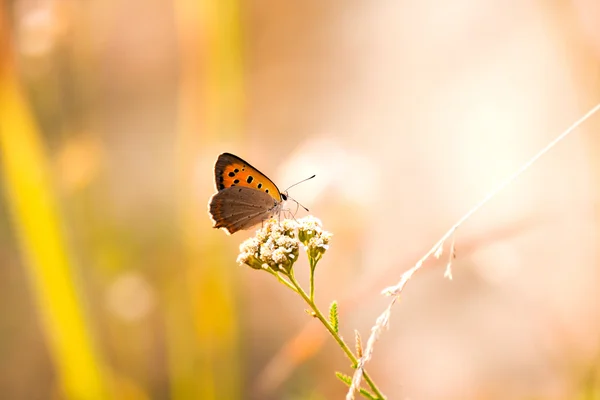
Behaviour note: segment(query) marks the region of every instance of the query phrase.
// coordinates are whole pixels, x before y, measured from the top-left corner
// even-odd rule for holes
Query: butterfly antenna
[[[316,175],[312,175],[311,177],[304,179],[288,187],[284,192],[286,192],[291,188],[300,184],[301,183],[305,182],[316,177]]]
[[[316,175],[313,175],[296,183],[288,187],[284,192],[287,198],[288,199],[293,201],[297,204],[297,208],[295,214],[294,212],[294,217],[298,210],[298,207],[302,207],[305,211],[309,212],[308,208],[307,208],[301,204],[296,200],[290,197],[287,193],[289,189],[300,184],[309,180],[315,178]]]
[[[303,208],[305,211],[309,212],[309,209],[304,206],[296,200],[292,198],[288,195],[287,196],[288,200],[292,200],[293,201],[297,204],[297,208],[296,212],[297,214],[298,206]]]

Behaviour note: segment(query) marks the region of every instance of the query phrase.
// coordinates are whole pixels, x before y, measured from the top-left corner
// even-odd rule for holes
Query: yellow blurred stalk
[[[243,108],[243,73],[239,0],[208,1],[178,0],[175,4],[176,27],[179,35],[181,68],[179,94],[178,170],[180,175],[179,190],[179,212],[185,258],[184,262],[185,274],[180,290],[187,287],[193,333],[192,337],[185,331],[186,322],[179,320],[173,308],[168,319],[168,346],[173,399],[242,399],[241,370],[243,363],[240,359],[238,315],[235,300],[235,268],[220,268],[225,263],[235,263],[235,254],[222,255],[223,250],[215,240],[215,231],[208,237],[206,228],[209,224],[206,206],[207,199],[198,199],[198,187],[214,187],[212,168],[216,155],[210,146],[218,139],[229,141],[240,137]],[[202,174],[198,173],[198,166],[202,166]]]
[[[2,10],[0,6],[0,79],[0,159],[7,200],[21,247],[25,265],[28,271],[40,316],[43,320],[43,329],[46,335],[50,354],[60,381],[61,398],[82,400],[109,398],[105,380],[102,369],[93,348],[91,336],[85,323],[81,302],[74,283],[73,273],[60,226],[60,218],[52,191],[48,162],[45,156],[40,136],[16,80],[16,76],[9,61],[6,35],[7,30],[3,29]]]

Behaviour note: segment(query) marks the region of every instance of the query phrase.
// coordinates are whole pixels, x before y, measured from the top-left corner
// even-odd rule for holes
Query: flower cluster
[[[321,229],[321,223],[317,218],[309,216],[296,221],[286,220],[279,222],[274,219],[266,221],[261,229],[257,230],[256,235],[240,244],[240,254],[237,260],[240,265],[247,265],[255,269],[269,269],[289,273],[298,256],[300,242],[305,246],[308,256],[313,259],[314,264],[321,259],[328,247],[332,234]]]
[[[245,264],[255,269],[270,269],[277,271],[289,272],[298,257],[299,251],[299,243],[296,237],[296,228],[294,222],[289,220],[285,220],[280,223],[273,219],[265,222],[263,227],[257,231],[255,236],[243,242],[240,246],[240,254],[237,260],[240,265]]]
[[[243,242],[240,246],[240,254],[237,260],[240,265],[246,265],[255,269],[270,269],[274,271],[281,271],[289,273],[298,258],[298,251],[301,242],[305,247],[307,255],[313,260],[314,266],[321,259],[329,247],[332,234],[321,229],[321,221],[314,217],[309,216],[296,221],[287,219],[280,222],[273,219],[266,221],[261,229],[257,230],[255,236]]]
[[[300,241],[306,248],[308,256],[313,259],[315,263],[318,262],[329,247],[329,243],[332,236],[331,232],[324,231],[320,220],[312,216],[308,216],[298,221],[298,237]]]

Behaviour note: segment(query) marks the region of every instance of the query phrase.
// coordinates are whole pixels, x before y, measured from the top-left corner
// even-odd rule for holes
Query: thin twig
[[[452,241],[447,264],[446,263],[446,268],[444,273],[444,277],[450,279],[448,280],[453,280],[452,273],[452,268],[451,270],[453,260],[455,257],[455,241],[456,235],[452,235]]]
[[[421,268],[424,262],[443,246],[446,240],[465,222],[498,194],[512,183],[526,171],[545,154],[565,138],[600,109],[600,104],[597,104],[567,129],[543,148],[520,168],[501,183],[472,208],[450,228],[434,246],[410,269],[403,273],[399,282],[395,285],[387,288],[381,292],[386,295],[392,296],[392,300],[384,312],[378,318],[376,324],[372,327],[371,332],[364,354],[360,359],[353,378],[352,384],[347,395],[347,399],[353,398],[354,391],[359,387],[364,366],[370,359],[372,355],[374,343],[383,330],[388,327],[391,308],[399,298],[404,287],[413,274]]]

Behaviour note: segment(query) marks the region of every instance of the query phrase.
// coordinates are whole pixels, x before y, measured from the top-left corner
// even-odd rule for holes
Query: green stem
[[[314,313],[314,317],[318,318],[351,361],[354,369],[358,364],[358,360],[351,350],[338,333],[334,329],[329,322],[320,311],[312,299],[305,292],[295,278],[292,270],[287,276],[295,287],[295,291],[301,296],[310,307]],[[363,378],[367,383],[379,399],[386,399],[380,391],[376,385],[371,379],[367,372],[363,369]]]
[[[310,281],[309,287],[310,299],[311,303],[314,303],[314,274],[317,262],[311,257],[309,257],[310,267]]]
[[[285,285],[292,290],[297,293],[298,293],[297,287],[285,279],[281,277],[281,275],[277,272],[270,268],[265,269],[265,270],[276,277],[281,283]]]

